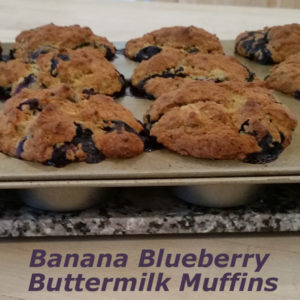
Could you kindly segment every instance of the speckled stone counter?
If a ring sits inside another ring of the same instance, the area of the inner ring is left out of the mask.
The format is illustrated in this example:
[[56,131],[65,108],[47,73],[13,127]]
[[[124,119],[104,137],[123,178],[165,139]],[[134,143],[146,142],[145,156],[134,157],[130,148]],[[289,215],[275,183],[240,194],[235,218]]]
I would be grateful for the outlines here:
[[284,185],[268,186],[259,199],[244,207],[225,209],[215,209],[196,206],[180,201],[170,194],[169,190],[164,188],[132,188],[115,190],[114,196],[94,207],[84,211],[68,213],[45,212],[25,206],[20,199],[16,191],[0,191],[0,237],[24,237],[61,236],[148,234],[205,233],[240,232],[275,232],[300,231],[300,185]]

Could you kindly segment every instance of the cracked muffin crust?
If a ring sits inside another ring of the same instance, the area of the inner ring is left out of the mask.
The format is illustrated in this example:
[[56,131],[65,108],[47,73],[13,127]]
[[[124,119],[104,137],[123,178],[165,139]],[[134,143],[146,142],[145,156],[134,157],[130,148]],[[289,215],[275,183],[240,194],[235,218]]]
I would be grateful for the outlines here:
[[236,58],[232,56],[227,56],[216,54],[214,55],[210,54],[192,53],[192,54],[177,50],[168,50],[167,52],[159,54],[146,61],[144,61],[136,67],[131,79],[132,89],[133,93],[139,96],[145,97],[149,99],[154,99],[166,92],[173,90],[182,86],[183,84],[197,80],[211,80],[216,82],[231,81],[251,82],[257,80],[255,74],[249,71],[247,67],[238,62]]
[[138,122],[130,112],[121,105],[116,103],[111,97],[100,95],[91,95],[85,96],[75,92],[65,85],[55,89],[48,89],[38,90],[24,89],[4,104],[3,110],[0,114],[0,151],[9,155],[17,157],[25,160],[34,161],[56,166],[62,166],[74,161],[85,161],[89,163],[96,163],[106,158],[129,158],[140,154],[144,149],[144,144],[140,134],[144,127]]
[[48,88],[57,86],[61,84],[66,84],[80,92],[103,94],[113,96],[117,96],[123,92],[126,84],[124,78],[111,63],[104,58],[97,50],[88,47],[77,50],[70,50],[64,49],[55,52],[42,55],[37,59],[37,63],[41,71],[38,76],[38,79],[42,86]]
[[11,55],[16,58],[29,59],[35,59],[42,53],[47,53],[60,48],[76,49],[89,47],[96,49],[108,59],[112,59],[115,54],[115,46],[105,38],[94,34],[90,28],[86,27],[80,27],[79,25],[65,26],[58,26],[51,23],[34,29],[22,31],[16,38],[16,41],[11,52]]
[[95,49],[87,47],[79,50],[61,49],[45,54],[41,54],[38,58],[35,63],[26,63],[19,59],[11,60],[7,62],[0,62],[0,97],[4,100],[21,91],[22,88],[52,88],[60,85],[65,84],[78,91],[89,94],[103,94],[113,96],[120,96],[124,92],[126,83],[123,77],[110,62],[105,59],[101,53]]
[[208,32],[203,29],[192,26],[187,27],[181,26],[175,26],[173,27],[166,27],[150,32],[139,38],[133,39],[127,42],[125,49],[125,55],[130,59],[140,62],[148,59],[164,50],[171,48],[186,50],[186,52],[193,53],[197,52],[202,53],[210,53],[214,54],[216,53],[223,54],[223,48],[217,36]]
[[14,60],[10,60],[6,62],[0,62],[0,100],[3,101],[8,99],[12,95],[20,91],[24,87],[33,87],[33,86],[37,87],[41,86],[34,79],[38,71],[37,65],[24,63],[21,59],[16,59]]
[[235,41],[235,51],[240,55],[256,61],[262,64],[272,64],[281,62],[291,55],[300,52],[300,24],[287,24],[289,25],[266,27],[262,30],[252,31],[247,31],[238,35]]
[[284,93],[289,94],[300,100],[300,51],[299,53],[291,56],[284,61],[279,64],[274,66],[271,68],[269,76],[267,76],[265,80],[268,87],[275,89]]
[[250,163],[267,163],[275,160],[285,147],[290,144],[293,131],[297,124],[296,119],[290,111],[273,97],[271,91],[255,83],[228,82],[218,84],[208,81],[199,81],[186,84],[180,89],[164,94],[154,101],[145,117],[146,126],[150,131],[151,136],[157,137],[157,141],[169,149],[183,155],[188,155],[200,158],[213,159],[235,159]]

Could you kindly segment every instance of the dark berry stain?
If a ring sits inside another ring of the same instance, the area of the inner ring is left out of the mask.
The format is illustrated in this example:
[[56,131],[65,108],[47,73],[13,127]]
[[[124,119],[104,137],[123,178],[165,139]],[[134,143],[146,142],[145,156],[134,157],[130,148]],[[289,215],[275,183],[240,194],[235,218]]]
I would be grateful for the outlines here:
[[272,58],[272,55],[270,51],[267,47],[267,46],[269,42],[269,38],[268,37],[269,31],[267,31],[262,38],[256,40],[256,36],[255,32],[249,32],[248,35],[241,39],[238,43],[239,44],[245,49],[248,58],[253,59],[257,61],[262,64],[273,64],[274,62]]
[[162,149],[163,147],[163,145],[157,142],[157,141],[156,137],[152,136],[150,136],[148,131],[145,130],[140,133],[141,135],[144,139],[144,152],[151,152]]
[[[117,92],[111,95],[108,95],[114,98],[116,98],[121,97],[125,95],[126,89],[128,84],[125,79],[123,75],[122,74],[118,74],[120,75],[119,78],[118,78],[121,84],[121,89]],[[92,88],[88,88],[83,90],[82,91],[83,94],[87,95],[87,99],[89,99],[92,95],[96,95],[98,93]]]
[[31,84],[33,84],[34,83],[36,79],[34,75],[35,74],[29,74],[28,76],[24,78],[22,82],[18,85],[15,91],[15,94],[19,93],[22,89],[27,88],[29,88]]
[[70,56],[66,54],[57,54],[55,58],[53,57],[50,62],[51,62],[50,69],[50,73],[52,77],[56,77],[58,74],[57,70],[56,70],[59,64],[59,60],[58,59],[62,60],[63,61],[68,61],[70,60]]
[[146,122],[144,126],[147,131],[150,131],[152,127],[155,122],[153,121],[151,121],[150,117],[151,116],[147,114],[146,117]]
[[115,55],[112,51],[109,46],[105,45],[102,46],[106,49],[106,56],[105,54],[106,59],[111,60],[113,60],[115,56]]
[[6,62],[13,59],[12,58],[10,55],[3,54],[1,58],[0,56],[0,61]]
[[[114,131],[116,131],[119,133],[120,133],[124,130],[128,132],[133,133],[139,136],[135,129],[134,129],[125,122],[124,121],[116,120],[109,121],[112,125],[104,127],[103,129],[106,133],[110,133]],[[110,123],[107,121],[105,121],[105,123]]]
[[194,47],[190,49],[186,52],[191,53],[198,53],[199,51],[199,49],[195,47]]
[[128,84],[125,78],[122,74],[119,73],[119,79],[118,77],[120,84],[121,82],[121,87],[120,91],[116,92],[112,95],[111,96],[115,98],[121,97],[125,95],[126,89],[128,85]]
[[56,70],[57,67],[59,63],[57,59],[53,58],[51,60],[50,73],[52,77],[56,77],[58,74]]
[[93,44],[88,42],[84,43],[78,45],[73,48],[73,50],[75,50],[90,46],[93,46]]
[[[164,78],[173,78],[180,77],[182,78],[189,77],[188,75],[184,73],[184,67],[180,66],[179,68],[174,70],[168,69],[165,70],[161,73],[157,74],[153,74],[140,81],[136,86],[131,85],[130,89],[132,94],[137,97],[141,97],[146,98],[150,100],[154,100],[155,98],[154,96],[146,92],[145,88],[144,88],[147,82],[152,79],[157,77]],[[249,83],[253,81],[255,77],[255,73],[251,72],[246,66],[243,66],[247,71],[249,75],[246,79]],[[224,81],[217,78],[213,80],[216,83],[220,83]],[[198,80],[202,80],[204,79],[200,79]]]
[[115,55],[111,49],[110,48],[110,47],[104,44],[97,45],[96,43],[91,42],[88,42],[81,44],[74,47],[73,50],[74,50],[86,47],[92,47],[96,49],[101,48],[101,47],[105,48],[106,52],[105,57],[106,59],[111,60],[115,57]]
[[148,114],[146,117],[146,122],[145,124],[139,123],[143,126],[143,130],[144,131],[140,132],[140,136],[141,136],[144,143],[144,152],[151,152],[157,150],[159,150],[163,148],[163,145],[157,142],[157,141],[156,137],[150,135],[150,131],[152,127],[155,122],[150,121],[150,117]]
[[162,49],[156,46],[149,46],[140,50],[133,59],[134,61],[141,62],[141,61],[150,59],[153,56],[161,52]]
[[22,153],[24,150],[24,145],[27,139],[27,137],[24,138],[24,139],[20,141],[17,147],[16,152],[16,156],[19,158],[21,158]]
[[58,54],[57,57],[64,61],[69,61],[70,60],[70,56],[66,54]]
[[33,99],[29,99],[23,102],[17,107],[19,110],[23,110],[23,106],[28,106],[30,110],[35,111],[41,111],[42,109],[39,104],[39,100],[35,98],[31,98]]
[[249,119],[247,120],[243,123],[242,124],[239,130],[239,133],[243,133],[246,132],[246,128],[245,130],[246,126],[249,126]]
[[70,143],[69,142],[65,142],[62,146],[56,146],[56,144],[53,148],[53,151],[52,156],[50,160],[45,163],[56,167],[62,167],[72,162],[71,160],[67,159],[66,154],[67,156],[67,152],[71,150],[71,151],[75,152],[76,151],[76,147]]
[[41,54],[45,54],[48,53],[49,50],[48,50],[44,48],[41,48],[31,53],[29,56],[31,59],[36,60]]
[[298,100],[300,100],[300,90],[296,90],[294,94],[294,97]]
[[245,79],[249,82],[253,82],[255,78],[255,73],[249,70],[249,68],[244,65],[242,65],[246,70],[248,73],[248,77]]
[[15,55],[16,49],[10,49],[9,54],[10,59],[14,59],[15,57]]
[[213,80],[215,81],[213,82],[218,83],[222,83],[223,81],[217,78]]
[[86,95],[87,95],[87,99],[89,99],[91,96],[96,94],[93,88],[89,88],[91,89],[85,89],[81,92]]
[[150,136],[149,134],[149,130],[144,124],[137,120],[143,127],[143,130],[139,133],[125,122],[123,121],[117,120],[115,120],[111,121],[103,121],[108,124],[110,123],[112,125],[108,125],[102,129],[107,133],[110,133],[114,131],[116,131],[121,134],[123,130],[132,133],[136,135],[141,139],[144,144],[144,151],[146,152],[150,152],[162,148],[162,145],[157,142],[155,137]]
[[81,125],[76,123],[75,122],[76,127],[77,127],[75,136],[71,142],[73,144],[77,146],[77,145],[81,144],[82,146],[83,151],[87,154],[86,162],[89,163],[96,163],[101,161],[105,159],[105,156],[96,147],[92,137],[93,133],[90,129],[86,128],[87,129],[83,129]]
[[141,136],[144,143],[144,152],[152,152],[156,150],[159,150],[163,148],[163,145],[157,142],[157,141],[156,137],[150,135],[150,130],[148,130],[146,126],[144,126],[144,130],[140,133],[140,137]]
[[184,69],[182,66],[177,69],[173,71],[173,72],[169,69],[164,70],[162,73],[158,74],[154,74],[149,76],[143,80],[140,81],[137,85],[138,86],[131,86],[131,90],[132,94],[138,97],[142,97],[146,98],[150,100],[154,100],[155,98],[153,95],[149,94],[145,91],[144,87],[148,80],[158,77],[163,78],[172,78],[179,77],[183,78],[187,76],[187,75],[183,73]]
[[57,167],[62,167],[72,162],[66,156],[68,151],[73,151],[74,153],[78,150],[78,145],[81,145],[83,151],[86,153],[87,157],[85,161],[88,163],[97,163],[105,159],[104,155],[101,151],[97,149],[92,137],[93,134],[91,130],[87,128],[85,129],[79,124],[75,123],[76,127],[76,134],[71,142],[66,142],[61,146],[54,146],[52,156],[50,160],[45,163]]
[[283,144],[285,139],[284,135],[280,132],[281,142],[273,141],[273,138],[269,132],[259,143],[259,145],[262,149],[260,152],[254,153],[249,154],[244,161],[244,162],[248,163],[257,164],[262,164],[271,162],[275,160],[283,150],[283,148],[282,144]]
[[4,101],[8,99],[9,98],[10,98],[11,91],[11,87],[1,87],[0,85],[0,101]]
[[145,89],[144,88],[145,83],[144,81],[140,81],[138,85],[136,86],[131,85],[130,88],[130,90],[131,94],[137,97],[144,98],[151,100],[153,100],[156,98],[151,94],[147,93]]
[[247,128],[250,124],[249,123],[249,119],[245,121],[241,126],[239,130],[240,135],[242,133],[243,133],[254,136],[255,137],[257,136],[257,132],[255,131],[251,132],[247,130],[249,129]]

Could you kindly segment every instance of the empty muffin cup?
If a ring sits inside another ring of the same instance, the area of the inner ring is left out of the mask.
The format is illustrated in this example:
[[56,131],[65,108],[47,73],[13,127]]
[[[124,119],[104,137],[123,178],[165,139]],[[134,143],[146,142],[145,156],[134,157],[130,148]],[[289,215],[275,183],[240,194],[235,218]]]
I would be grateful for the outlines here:
[[35,208],[44,210],[53,211],[73,211],[85,209],[89,208],[95,205],[107,197],[110,189],[106,188],[77,187],[59,187],[55,188],[51,187],[52,188],[38,188],[21,190],[20,195],[24,202],[28,205]]
[[192,186],[180,186],[172,188],[173,194],[182,200],[193,204],[205,206],[210,207],[232,207],[237,206],[244,205],[248,203],[257,199],[261,185],[253,184],[241,184],[237,183],[233,184],[220,183],[216,184],[204,184]]

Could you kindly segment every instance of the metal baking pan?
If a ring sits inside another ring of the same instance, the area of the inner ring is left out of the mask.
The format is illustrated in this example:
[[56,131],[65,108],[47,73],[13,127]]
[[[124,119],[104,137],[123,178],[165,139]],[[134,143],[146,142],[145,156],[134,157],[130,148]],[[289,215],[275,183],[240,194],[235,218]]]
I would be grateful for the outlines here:
[[[108,179],[173,178],[192,178],[223,177],[246,176],[268,176],[291,175],[300,175],[300,154],[298,149],[300,148],[300,132],[298,127],[293,136],[293,140],[290,146],[281,154],[277,160],[271,163],[262,165],[256,165],[248,164],[238,161],[214,160],[198,159],[190,157],[184,157],[166,150],[161,150],[143,154],[131,159],[121,160],[108,159],[98,164],[76,163],[71,164],[63,168],[57,168],[32,162],[28,162],[10,157],[0,153],[0,182],[6,181],[51,180]],[[140,99],[127,96],[117,100],[133,112],[138,119],[142,119],[143,115],[151,103],[151,100]],[[118,69],[128,78],[129,78],[136,64],[120,55],[114,62]],[[278,93],[279,99],[287,105],[295,114],[300,116],[300,103],[291,97]],[[269,67],[256,64],[242,59],[244,63],[258,74],[262,78],[267,74]],[[223,42],[227,53],[233,53],[233,42]],[[118,47],[123,46],[118,43]]]
[[[235,190],[230,186],[238,184],[241,191],[236,198],[234,193],[226,192],[227,197],[222,198],[221,206],[234,205],[231,200],[235,198],[237,204],[237,198],[247,201],[245,195],[251,194],[247,186],[251,185],[253,191],[257,184],[293,182],[300,182],[300,132],[298,127],[294,133],[292,143],[279,157],[276,161],[262,165],[256,165],[248,164],[238,161],[197,159],[190,157],[184,157],[165,149],[143,154],[135,158],[123,160],[108,159],[98,164],[74,163],[62,168],[57,168],[36,163],[16,159],[0,153],[0,188],[11,188],[40,189],[51,188],[56,190],[59,196],[54,196],[48,193],[37,192],[30,198],[35,199],[37,194],[39,199],[44,199],[56,197],[61,198],[64,187],[94,187],[137,186],[200,186],[200,190],[191,189],[189,194],[186,190],[182,190],[177,193],[180,197],[192,202],[197,198],[200,204],[209,205],[213,191],[217,189],[220,193],[214,198],[219,199],[226,191]],[[141,120],[152,101],[128,96],[116,100],[133,112],[136,117]],[[123,55],[119,54],[113,62],[122,74],[129,79],[137,63],[127,60]],[[262,79],[266,76],[270,67],[257,64],[243,58],[237,57],[241,62],[246,65]],[[276,93],[279,99],[292,110],[295,114],[300,116],[300,103],[292,97]],[[223,44],[226,54],[233,54],[233,41],[224,41]],[[115,43],[118,49],[124,48],[125,43]],[[5,44],[3,50],[8,50],[11,44]],[[220,203],[216,199],[215,204],[210,204],[219,206]],[[85,196],[89,194],[87,189]],[[102,194],[98,194],[100,198]]]

